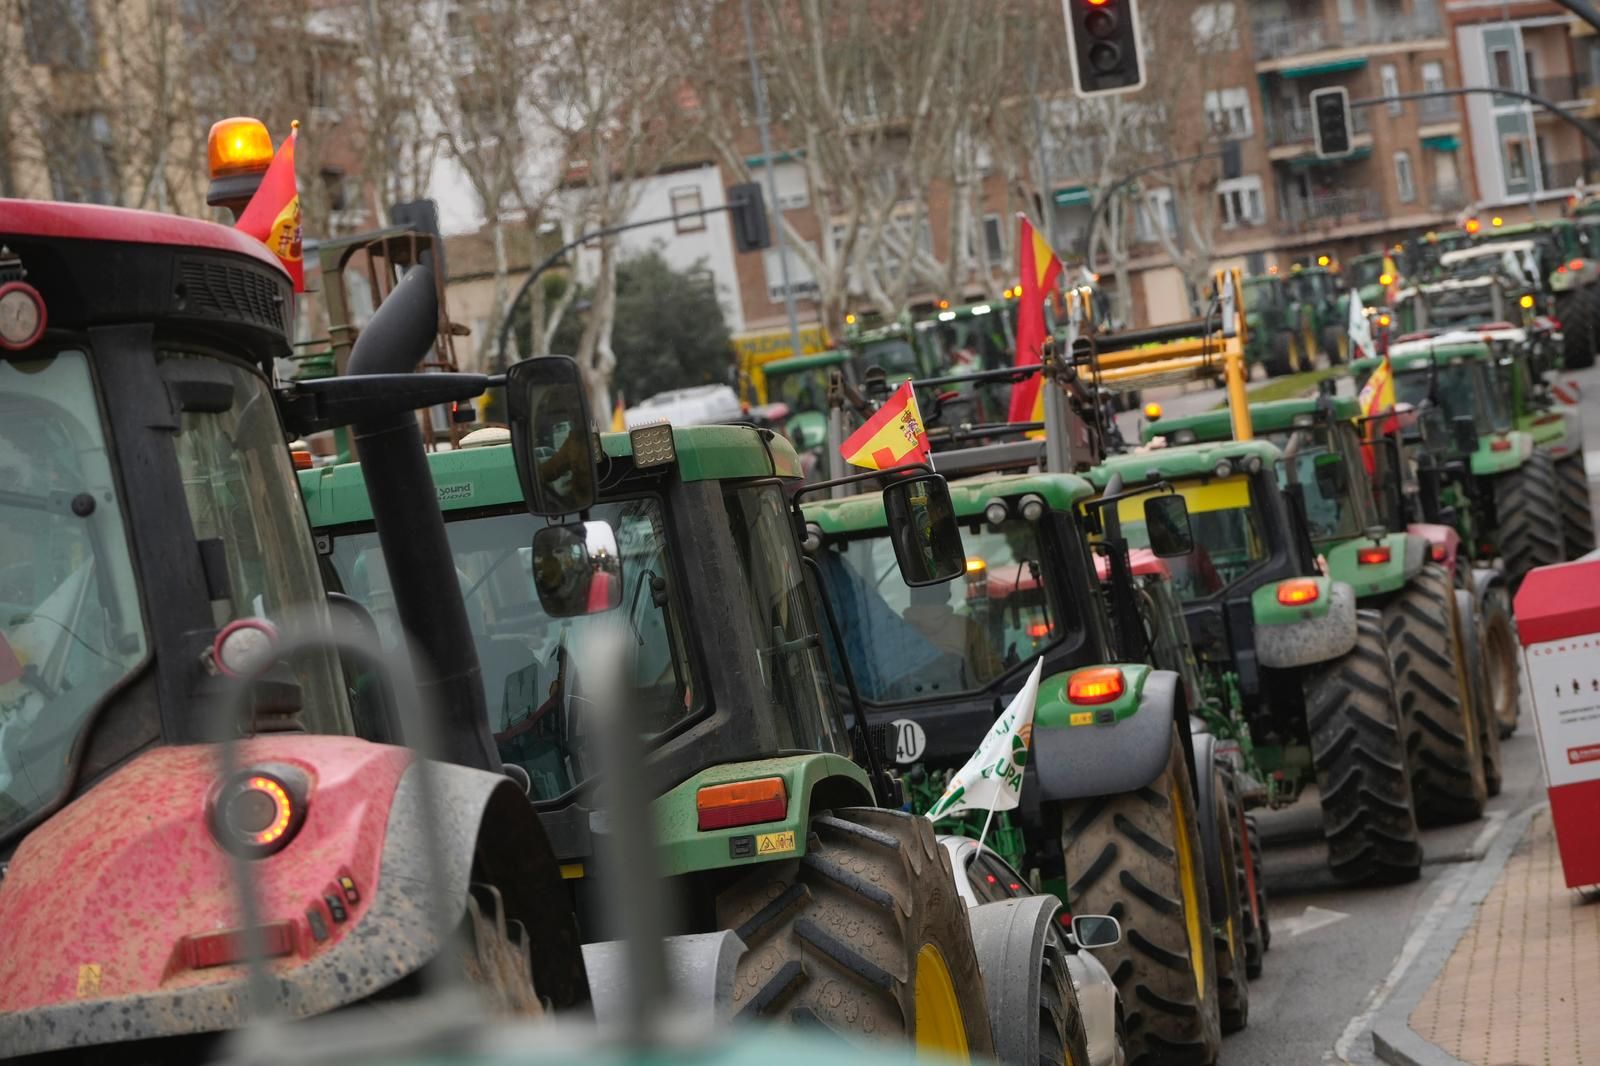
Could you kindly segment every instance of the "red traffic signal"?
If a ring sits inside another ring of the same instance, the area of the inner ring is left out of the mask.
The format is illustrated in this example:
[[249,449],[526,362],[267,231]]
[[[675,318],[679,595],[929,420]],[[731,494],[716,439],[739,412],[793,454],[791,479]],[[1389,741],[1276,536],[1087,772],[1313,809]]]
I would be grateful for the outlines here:
[[1137,0],[1066,0],[1065,8],[1074,86],[1080,96],[1127,92],[1141,88],[1145,81],[1141,50]]

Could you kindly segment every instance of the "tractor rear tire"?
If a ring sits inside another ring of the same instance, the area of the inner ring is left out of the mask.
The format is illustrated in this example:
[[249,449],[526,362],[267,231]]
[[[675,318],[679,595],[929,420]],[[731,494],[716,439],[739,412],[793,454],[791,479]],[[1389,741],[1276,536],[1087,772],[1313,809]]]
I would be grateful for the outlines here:
[[[1212,938],[1217,967],[1218,1001],[1223,1034],[1244,1030],[1249,1023],[1249,984],[1245,929],[1250,907],[1245,891],[1244,858],[1241,811],[1232,766],[1219,757],[1212,768],[1212,813],[1199,812],[1207,858],[1208,892],[1212,900]],[[1212,846],[1217,850],[1215,867],[1210,853]]]
[[1502,739],[1509,737],[1515,732],[1520,712],[1520,664],[1519,645],[1513,622],[1510,594],[1505,585],[1497,583],[1488,589],[1482,601],[1480,623],[1480,639],[1489,679],[1494,722]]
[[1306,680],[1305,695],[1311,751],[1321,796],[1324,831],[1329,847],[1329,865],[1335,877],[1348,882],[1395,883],[1415,880],[1421,873],[1422,852],[1413,804],[1394,678],[1378,611],[1357,610],[1357,644],[1347,655],[1324,665]]
[[1588,483],[1582,452],[1574,452],[1555,462],[1564,546],[1567,559],[1577,559],[1595,549],[1595,535]]
[[1268,343],[1270,351],[1264,361],[1264,368],[1268,378],[1288,375],[1291,371],[1294,357],[1293,352],[1294,339],[1292,333],[1280,332],[1271,337]]
[[1038,1054],[1036,1063],[1028,1063],[1023,1066],[1090,1066],[1085,1023],[1060,939],[1054,936],[1046,942],[1042,966],[1038,1023]]
[[[761,863],[718,895],[715,906],[719,928],[734,929],[749,948],[739,963],[733,1006],[743,1020],[779,1019],[838,1032],[890,1037],[900,1034],[920,1049],[976,1059],[992,1057],[994,1048],[984,992],[964,902],[958,894],[950,862],[927,818],[876,808],[848,808],[814,814],[810,822],[806,854],[800,859]],[[920,1018],[917,1008],[931,1004],[939,1008]]]
[[1503,783],[1500,727],[1495,717],[1493,703],[1494,695],[1489,676],[1488,657],[1484,649],[1482,620],[1472,593],[1464,589],[1456,589],[1457,616],[1461,621],[1461,644],[1468,669],[1469,690],[1482,760],[1487,797],[1493,797],[1501,794]]
[[1563,353],[1562,364],[1565,369],[1579,369],[1593,366],[1595,357],[1597,314],[1600,309],[1600,291],[1590,287],[1585,287],[1563,297],[1556,305],[1555,316],[1561,324],[1563,336]]
[[1562,562],[1565,556],[1557,481],[1553,461],[1547,453],[1536,451],[1519,470],[1493,478],[1491,482],[1499,528],[1495,537],[1510,587],[1514,593],[1527,573],[1533,568]]
[[1219,1055],[1221,1040],[1216,968],[1210,931],[1209,905],[1193,790],[1183,745],[1174,731],[1167,767],[1153,783],[1136,791],[1070,802],[1062,806],[1063,855],[1069,875],[1069,906],[1074,913],[1107,913],[1119,919],[1124,935],[1118,946],[1095,950],[1120,990],[1133,1066],[1173,1063],[1211,1065]]
[[1258,824],[1254,814],[1244,814],[1245,837],[1248,847],[1248,873],[1246,882],[1247,890],[1253,890],[1255,902],[1246,931],[1247,976],[1252,979],[1258,978],[1264,970],[1264,956],[1270,949],[1271,935],[1266,884]]
[[1462,644],[1454,590],[1445,569],[1430,562],[1383,607],[1384,628],[1396,677],[1414,804],[1420,826],[1452,825],[1481,818],[1487,801],[1483,760],[1467,663],[1459,653]]

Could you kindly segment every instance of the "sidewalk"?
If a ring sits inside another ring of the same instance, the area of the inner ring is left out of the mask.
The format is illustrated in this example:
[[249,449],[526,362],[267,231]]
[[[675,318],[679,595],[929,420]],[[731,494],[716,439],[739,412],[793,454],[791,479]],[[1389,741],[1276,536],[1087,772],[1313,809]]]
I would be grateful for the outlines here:
[[1600,899],[1587,898],[1566,888],[1547,809],[1536,813],[1439,973],[1409,1016],[1409,1029],[1439,1050],[1438,1063],[1460,1062],[1478,1066],[1600,1066]]

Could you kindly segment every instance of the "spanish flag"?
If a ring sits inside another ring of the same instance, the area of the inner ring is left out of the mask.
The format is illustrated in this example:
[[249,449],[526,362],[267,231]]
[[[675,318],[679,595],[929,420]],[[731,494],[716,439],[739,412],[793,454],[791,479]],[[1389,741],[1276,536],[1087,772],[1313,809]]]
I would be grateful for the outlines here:
[[847,463],[869,469],[882,470],[908,463],[919,462],[927,457],[929,449],[926,435],[911,383],[908,379],[897,389],[877,412],[852,434],[841,446],[841,454]]
[[294,151],[298,133],[298,121],[295,121],[289,136],[278,148],[256,191],[236,224],[237,229],[261,241],[277,256],[292,279],[295,293],[305,292],[302,252],[301,214],[295,169]]
[[613,412],[610,426],[611,432],[622,432],[627,429],[624,416],[625,408],[623,394],[619,389]]
[[[1061,273],[1062,265],[1044,239],[1036,232],[1027,218],[1019,213],[1020,230],[1019,251],[1020,287],[1022,292],[1018,305],[1014,366],[1040,365],[1043,345],[1046,338],[1045,302]],[[1035,376],[1013,386],[1008,415],[1010,422],[1043,421],[1043,393],[1040,376]]]
[[1390,279],[1385,285],[1383,302],[1385,306],[1394,307],[1396,302],[1400,284],[1400,272],[1392,256],[1386,254],[1383,258],[1381,264],[1381,275]]
[[[1380,414],[1386,411],[1392,411],[1396,403],[1396,393],[1392,367],[1389,357],[1386,353],[1377,367],[1358,393],[1358,403],[1363,416],[1369,420]],[[1368,426],[1374,424],[1370,420]]]

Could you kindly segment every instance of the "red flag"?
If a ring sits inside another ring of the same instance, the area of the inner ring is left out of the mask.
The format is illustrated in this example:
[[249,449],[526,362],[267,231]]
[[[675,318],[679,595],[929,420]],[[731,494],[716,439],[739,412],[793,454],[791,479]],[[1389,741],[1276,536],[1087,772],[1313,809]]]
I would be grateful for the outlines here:
[[289,136],[278,148],[256,191],[236,224],[237,229],[261,241],[278,257],[292,278],[295,292],[305,292],[302,253],[301,215],[294,161],[294,150],[298,133],[297,121]]
[[[1018,305],[1015,366],[1038,365],[1041,361],[1042,347],[1047,336],[1045,302],[1063,268],[1045,240],[1036,232],[1027,218],[1019,213],[1020,230],[1019,245],[1019,260],[1021,296]],[[1013,386],[1007,420],[1014,422],[1043,421],[1041,377],[1035,376]]]
[[903,383],[878,410],[841,445],[841,456],[851,465],[880,470],[921,461],[927,457],[929,448],[924,428],[910,380]]

